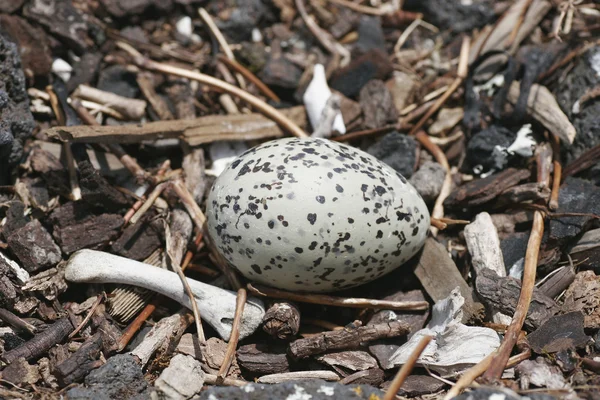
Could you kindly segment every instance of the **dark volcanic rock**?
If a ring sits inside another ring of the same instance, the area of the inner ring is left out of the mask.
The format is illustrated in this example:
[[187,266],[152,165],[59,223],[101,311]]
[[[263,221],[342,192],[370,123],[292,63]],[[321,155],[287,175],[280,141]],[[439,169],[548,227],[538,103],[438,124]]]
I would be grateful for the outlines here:
[[106,364],[90,373],[85,380],[86,387],[77,387],[69,390],[66,394],[66,398],[70,400],[109,400],[113,399],[128,400],[141,400],[150,398],[152,390],[144,379],[143,373],[141,368],[136,362],[134,356],[127,354],[119,354],[109,358]]
[[386,51],[385,39],[380,17],[362,15],[358,27],[358,40],[354,45],[355,49],[361,53],[363,53],[373,49],[379,49]]
[[254,400],[277,399],[293,399],[330,400],[355,400],[364,399],[383,398],[384,394],[381,390],[365,385],[343,385],[336,383],[319,380],[312,380],[308,381],[293,381],[270,385],[250,383],[242,388],[238,387],[220,387],[214,386],[203,392],[200,397],[201,400]]
[[492,169],[499,170],[504,167],[504,157],[499,158],[494,156],[494,149],[498,146],[506,148],[509,147],[516,137],[516,134],[501,126],[493,125],[488,128],[477,133],[471,138],[467,146],[467,159],[471,167],[481,166],[484,172]]
[[465,392],[453,398],[453,400],[493,400],[502,398],[504,400],[557,400],[557,397],[542,393],[528,393],[524,396],[521,396],[509,389],[497,387],[480,387],[475,389]]
[[463,32],[482,27],[491,22],[495,17],[493,2],[489,0],[475,0],[471,2],[465,3],[457,1],[435,0],[407,0],[403,5],[403,10],[421,12],[424,14],[424,19],[432,23],[441,30],[449,30],[453,32]]
[[416,159],[416,142],[414,138],[395,131],[385,135],[383,138],[368,148],[367,152],[393,168],[407,179],[411,177],[414,171],[414,167]]
[[292,89],[296,89],[302,74],[302,70],[297,66],[287,59],[278,55],[277,57],[271,57],[267,62],[259,75],[263,82],[270,86],[275,86],[281,88]]
[[360,105],[362,109],[364,118],[364,127],[367,129],[373,129],[382,127],[396,122],[398,118],[398,113],[395,106],[392,95],[383,81],[374,79],[370,81],[360,90],[359,99]]
[[124,97],[135,98],[141,93],[136,81],[136,75],[119,64],[102,69],[99,75],[97,87],[98,89],[114,93]]
[[356,96],[367,82],[374,79],[386,80],[393,71],[393,67],[386,53],[379,49],[373,49],[361,56],[352,60],[347,66],[337,71],[330,81],[330,86],[333,90],[337,90],[347,97],[352,97]]
[[73,6],[71,0],[31,0],[25,6],[23,12],[24,16],[49,30],[52,34],[69,46],[72,50],[81,55],[88,46],[87,37],[88,25],[85,17],[78,9]]
[[[600,144],[600,120],[597,115],[600,115],[600,101],[596,100],[586,102],[580,106],[580,112],[575,115],[572,111],[574,103],[591,88],[597,87],[600,83],[600,75],[597,71],[600,57],[600,46],[595,46],[579,57],[575,63],[575,67],[568,73],[564,79],[559,80],[558,88],[555,92],[557,100],[561,107],[575,127],[577,132],[574,142],[568,150],[568,161],[570,162],[581,155],[586,150]],[[596,64],[596,69],[591,66]]]
[[161,12],[167,12],[171,10],[173,6],[173,0],[129,0],[125,1],[119,0],[101,0],[100,2],[105,8],[108,13],[115,17],[120,18],[128,16],[140,14],[150,9]]
[[226,37],[230,43],[238,43],[248,39],[251,35],[253,29],[268,16],[269,10],[266,4],[269,3],[259,0],[236,0],[228,2],[213,2],[207,11],[213,15],[218,14],[218,10],[213,9],[217,7],[227,7],[234,4],[238,7],[232,7],[228,20],[215,20],[216,24]]
[[35,125],[32,114],[29,110],[29,101],[26,91],[25,77],[23,72],[17,46],[4,35],[0,33],[0,53],[2,57],[0,61],[0,185],[7,184],[9,179],[11,169],[20,162],[23,152],[23,143],[30,136]]
[[[559,207],[555,213],[573,213],[600,214],[600,188],[585,180],[577,178],[567,177],[561,187],[559,193]],[[549,224],[549,240],[553,243],[563,244],[568,240],[578,236],[594,219],[590,216],[567,216],[563,217],[550,219]]]

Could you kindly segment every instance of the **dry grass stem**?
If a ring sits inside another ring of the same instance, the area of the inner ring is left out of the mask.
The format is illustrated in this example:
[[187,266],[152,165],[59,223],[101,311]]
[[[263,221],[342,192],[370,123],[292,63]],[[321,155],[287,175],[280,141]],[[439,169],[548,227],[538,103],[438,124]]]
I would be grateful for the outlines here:
[[236,308],[230,337],[223,363],[220,368],[217,377],[217,384],[220,385],[223,383],[234,357],[239,339],[240,333],[240,327],[245,304],[247,297],[247,293],[244,288],[240,288],[237,293]]
[[129,220],[129,223],[136,224],[145,213],[149,210],[165,188],[168,183],[164,182],[155,187],[141,206]]
[[[62,144],[62,148],[69,176],[71,191],[70,196],[72,201],[78,201],[82,199],[81,190],[79,184],[75,163],[70,143],[66,142]],[[51,106],[59,124],[63,127],[66,123],[65,116],[57,96],[52,87],[53,86],[48,85],[45,90],[49,96]]]
[[558,201],[560,188],[562,177],[562,166],[560,162],[560,140],[556,135],[551,135],[552,146],[553,154],[553,172],[552,189],[550,198],[548,206],[551,211],[557,210],[559,206],[559,202]]
[[410,374],[422,352],[423,352],[432,339],[432,336],[424,336],[417,345],[407,361],[399,370],[394,379],[390,385],[384,397],[384,400],[391,400],[395,399],[397,393],[406,379]]
[[516,344],[528,311],[532,296],[535,283],[536,272],[540,247],[544,230],[544,218],[541,211],[535,211],[534,216],[533,225],[527,247],[521,290],[516,309],[511,322],[505,334],[504,339],[499,348],[484,376],[487,380],[492,381],[499,379],[506,366],[513,348]]
[[247,286],[249,291],[254,294],[266,297],[271,297],[306,303],[315,304],[354,308],[367,308],[397,310],[414,310],[416,311],[427,310],[429,306],[426,301],[410,301],[404,302],[358,298],[346,298],[315,294],[302,294],[290,292],[272,288],[254,283],[249,283]]
[[255,85],[259,91],[272,100],[278,102],[280,101],[279,97],[266,85],[255,75],[250,71],[242,65],[236,61],[223,56],[219,54],[218,59],[230,68],[237,72],[241,74],[247,79]]

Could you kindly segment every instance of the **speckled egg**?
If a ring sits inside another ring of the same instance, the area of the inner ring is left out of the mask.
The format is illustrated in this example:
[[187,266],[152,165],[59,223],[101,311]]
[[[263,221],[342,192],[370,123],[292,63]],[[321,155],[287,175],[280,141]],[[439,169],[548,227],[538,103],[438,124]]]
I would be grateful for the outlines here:
[[294,291],[322,292],[341,290],[369,282],[396,269],[418,252],[425,240],[430,222],[428,209],[421,197],[402,175],[369,154],[353,147],[320,138],[285,138],[264,143],[243,153],[217,178],[208,197],[206,214],[209,234],[219,252],[249,280],[282,289]]

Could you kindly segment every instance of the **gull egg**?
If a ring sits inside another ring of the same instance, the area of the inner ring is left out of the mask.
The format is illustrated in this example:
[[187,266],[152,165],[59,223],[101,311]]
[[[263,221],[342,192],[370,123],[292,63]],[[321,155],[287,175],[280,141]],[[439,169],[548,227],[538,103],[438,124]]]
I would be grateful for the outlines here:
[[405,178],[383,162],[359,149],[322,138],[283,138],[264,143],[245,152],[220,174],[212,186],[207,202],[206,212],[208,232],[217,250],[244,276],[251,281],[286,290],[312,292],[325,292],[345,289],[366,283],[384,275],[399,267],[420,250],[426,238],[430,222],[430,217],[426,204],[414,188]]

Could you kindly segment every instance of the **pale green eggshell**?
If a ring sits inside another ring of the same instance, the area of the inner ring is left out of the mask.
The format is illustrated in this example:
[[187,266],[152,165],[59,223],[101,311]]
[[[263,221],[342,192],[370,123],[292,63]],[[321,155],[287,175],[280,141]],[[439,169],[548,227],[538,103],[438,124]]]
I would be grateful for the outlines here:
[[384,275],[399,267],[419,251],[425,241],[430,222],[429,212],[422,198],[404,177],[371,155],[353,147],[320,138],[285,138],[264,143],[248,151],[236,159],[216,180],[208,197],[206,214],[209,234],[219,252],[249,280],[278,288],[295,291],[322,292],[340,290],[366,283]]

